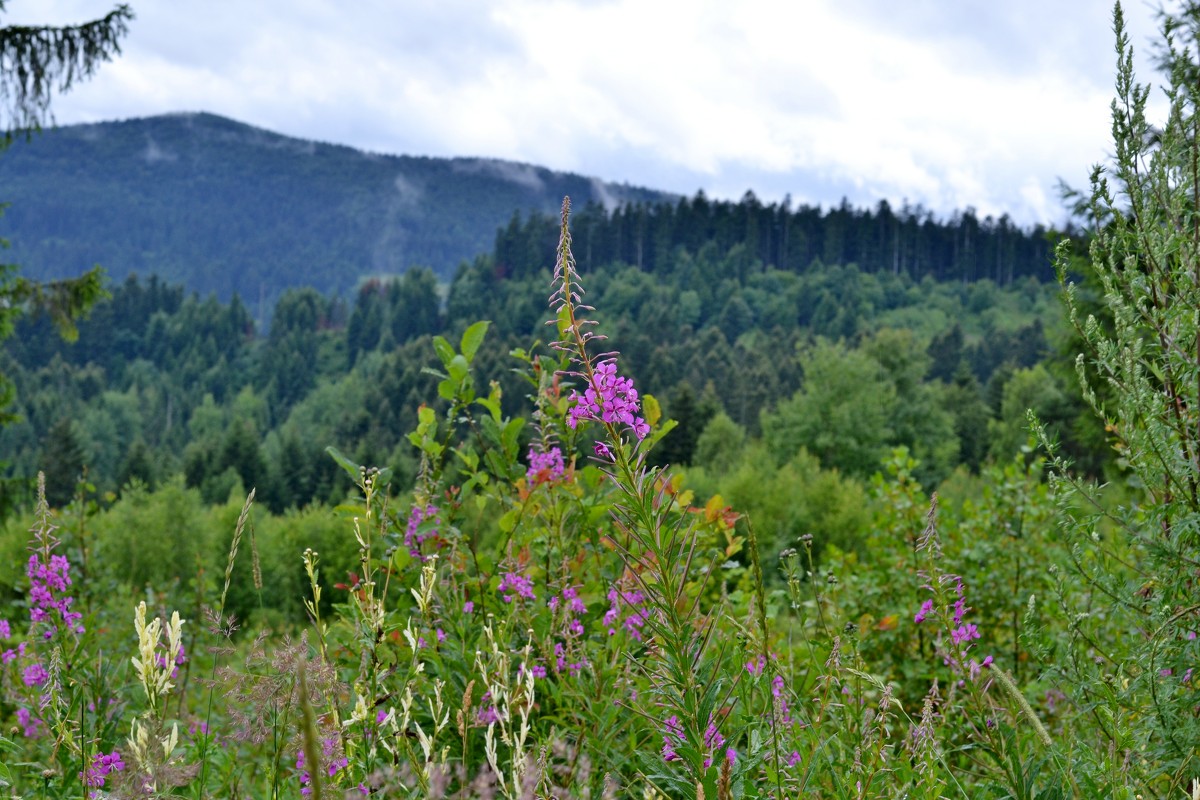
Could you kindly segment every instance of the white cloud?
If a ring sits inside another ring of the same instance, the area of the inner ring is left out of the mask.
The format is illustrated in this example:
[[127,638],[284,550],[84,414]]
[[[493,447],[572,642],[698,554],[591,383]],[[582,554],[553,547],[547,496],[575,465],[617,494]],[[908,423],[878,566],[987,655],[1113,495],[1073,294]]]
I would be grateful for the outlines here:
[[[211,111],[285,133],[385,152],[508,159],[686,193],[702,187],[712,195],[737,198],[748,188],[770,201],[790,192],[797,199],[835,205],[843,193],[861,205],[906,198],[944,214],[967,206],[1029,222],[1061,218],[1053,188],[1059,175],[1078,185],[1106,151],[1113,53],[1108,0],[1070,3],[915,0],[901,4],[886,0],[747,0],[736,4],[702,0],[503,0],[485,6],[461,0],[335,3],[330,0],[259,0],[254,3],[134,0],[136,18],[120,58],[56,103],[60,124],[197,109]],[[93,0],[47,0],[36,5],[16,2],[5,22],[74,22],[104,13],[109,4]],[[1140,49],[1153,27],[1147,6],[1129,3],[1132,40]]]

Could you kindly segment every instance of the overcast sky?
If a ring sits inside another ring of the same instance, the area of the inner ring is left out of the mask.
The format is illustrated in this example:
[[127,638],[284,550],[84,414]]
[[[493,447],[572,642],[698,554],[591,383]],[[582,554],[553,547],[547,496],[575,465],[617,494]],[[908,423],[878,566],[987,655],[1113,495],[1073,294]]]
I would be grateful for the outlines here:
[[[178,111],[208,111],[283,133],[385,153],[510,159],[689,195],[701,188],[711,196],[737,199],[750,188],[762,199],[833,205],[846,195],[856,206],[910,200],[944,215],[971,205],[982,215],[1008,213],[1020,223],[1061,222],[1065,216],[1055,188],[1059,177],[1083,187],[1091,166],[1110,152],[1108,110],[1112,94],[1114,54],[1109,0],[598,0],[466,2],[462,0],[130,0],[136,16],[119,58],[54,104],[58,124],[128,118]],[[99,0],[11,0],[0,24],[78,22],[104,14],[113,5]],[[1145,54],[1156,26],[1151,5],[1135,0],[1125,4],[1132,41]],[[1139,58],[1144,82],[1154,77]]]

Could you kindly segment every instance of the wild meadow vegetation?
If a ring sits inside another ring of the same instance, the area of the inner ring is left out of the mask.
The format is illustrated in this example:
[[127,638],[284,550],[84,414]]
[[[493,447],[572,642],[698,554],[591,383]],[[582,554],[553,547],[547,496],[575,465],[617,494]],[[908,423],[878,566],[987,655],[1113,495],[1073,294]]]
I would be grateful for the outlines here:
[[[196,300],[156,281],[127,283],[81,327],[83,356],[33,356],[60,346],[19,333],[5,355],[24,419],[0,430],[15,471],[40,458],[42,474],[29,496],[10,484],[11,515],[0,537],[0,584],[6,591],[0,630],[0,777],[15,797],[204,797],[1157,798],[1200,797],[1198,658],[1200,551],[1200,166],[1194,46],[1200,15],[1168,20],[1163,62],[1170,116],[1152,127],[1145,114],[1150,90],[1136,83],[1119,10],[1114,164],[1094,174],[1088,237],[1058,247],[1059,317],[1043,285],[998,270],[988,282],[955,283],[839,267],[779,268],[713,244],[663,257],[671,283],[628,263],[588,273],[575,263],[586,236],[564,201],[549,271],[512,274],[485,258],[461,269],[438,316],[437,282],[428,272],[366,287],[339,325],[331,301],[312,291],[287,297],[254,359],[243,345],[251,320],[240,305]],[[44,449],[33,446],[56,405],[69,411]],[[87,325],[107,320],[110,341],[91,339]],[[520,238],[514,226],[498,238],[498,252]]]

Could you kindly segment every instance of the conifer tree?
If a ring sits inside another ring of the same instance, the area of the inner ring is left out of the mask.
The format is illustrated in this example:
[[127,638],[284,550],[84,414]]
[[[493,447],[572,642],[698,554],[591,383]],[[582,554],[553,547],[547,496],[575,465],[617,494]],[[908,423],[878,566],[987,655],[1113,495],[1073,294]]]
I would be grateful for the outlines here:
[[[79,81],[90,77],[101,64],[120,52],[120,40],[127,32],[134,13],[122,3],[102,18],[78,25],[60,27],[15,25],[0,27],[0,152],[17,137],[31,135],[53,119],[50,104],[54,94],[67,91]],[[11,335],[17,318],[29,309],[49,314],[63,336],[70,340],[78,336],[74,321],[103,295],[102,274],[97,266],[78,278],[41,283],[19,277],[14,266],[0,263],[0,342]],[[11,382],[0,372],[0,426],[13,419],[4,410],[12,401],[14,392]],[[6,11],[6,0],[0,0],[0,15]]]

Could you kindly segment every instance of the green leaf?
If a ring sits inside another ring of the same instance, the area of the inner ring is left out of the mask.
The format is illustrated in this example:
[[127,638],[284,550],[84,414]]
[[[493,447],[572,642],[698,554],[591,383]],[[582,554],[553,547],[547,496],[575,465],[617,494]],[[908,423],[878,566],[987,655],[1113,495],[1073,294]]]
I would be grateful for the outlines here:
[[525,418],[518,417],[508,421],[503,428],[502,437],[502,444],[507,453],[515,455],[518,445],[518,438],[525,425]]
[[450,362],[455,356],[454,350],[447,340],[441,336],[435,336],[433,339],[434,348],[443,365],[448,368]]
[[482,431],[487,441],[498,446],[503,446],[501,429],[499,423],[491,417],[485,417],[479,420],[479,422]]
[[346,472],[356,484],[362,479],[361,466],[356,464],[339,451],[338,449],[329,445],[326,449],[326,453],[332,457]]
[[501,411],[499,403],[495,400],[489,397],[490,398],[480,398],[475,401],[477,404],[482,406],[489,411],[491,416],[490,418],[496,421],[500,420]]
[[501,478],[506,478],[509,470],[508,465],[498,451],[493,449],[488,449],[485,454],[485,459],[489,467],[494,474]]
[[408,550],[403,547],[397,547],[394,551],[392,557],[392,566],[399,574],[403,574],[413,559]]
[[467,328],[462,337],[461,342],[461,350],[468,363],[472,361],[482,342],[490,324],[490,321],[479,321]]
[[451,380],[460,385],[469,374],[469,367],[467,359],[461,355],[456,355],[446,364]]
[[643,410],[644,420],[652,427],[661,419],[661,408],[659,403],[653,395],[649,394],[642,394]]
[[520,508],[513,508],[508,511],[499,518],[498,525],[501,531],[505,533],[511,533],[515,527],[520,514]]

